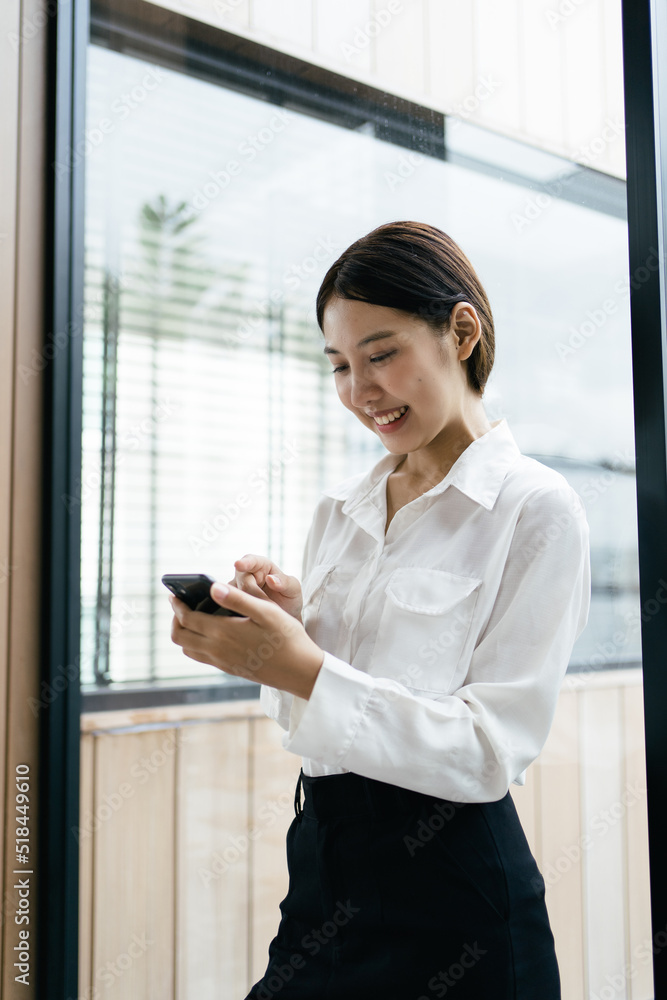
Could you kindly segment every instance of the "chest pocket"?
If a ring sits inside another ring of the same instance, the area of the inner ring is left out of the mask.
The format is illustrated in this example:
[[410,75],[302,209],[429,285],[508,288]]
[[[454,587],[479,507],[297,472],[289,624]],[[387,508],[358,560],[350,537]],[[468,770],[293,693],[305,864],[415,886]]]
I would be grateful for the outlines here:
[[448,694],[458,686],[457,668],[465,651],[474,638],[469,632],[482,580],[437,569],[406,567],[397,569],[391,574],[385,588],[385,596],[369,671],[372,675],[395,678],[415,692],[431,696]]
[[322,563],[314,566],[302,583],[302,619],[305,628],[310,637],[314,639],[314,630],[318,616],[322,599],[326,588],[327,582],[335,568],[335,564],[329,563]]

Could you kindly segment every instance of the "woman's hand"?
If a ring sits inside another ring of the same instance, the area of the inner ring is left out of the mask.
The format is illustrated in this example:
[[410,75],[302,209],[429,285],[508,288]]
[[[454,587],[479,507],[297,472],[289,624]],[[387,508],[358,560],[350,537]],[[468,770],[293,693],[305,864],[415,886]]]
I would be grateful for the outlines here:
[[234,580],[228,583],[258,597],[263,595],[289,614],[301,622],[302,598],[301,586],[299,580],[282,572],[279,567],[267,557],[254,554],[247,554],[234,562],[236,571]]
[[264,595],[257,596],[244,592],[238,587],[214,583],[209,594],[219,604],[246,616],[242,618],[214,615],[194,611],[173,595],[169,597],[174,613],[171,636],[174,643],[181,646],[185,655],[200,662],[209,664],[229,674],[241,676],[288,692],[308,700],[324,658],[324,651],[309,637],[301,623]]

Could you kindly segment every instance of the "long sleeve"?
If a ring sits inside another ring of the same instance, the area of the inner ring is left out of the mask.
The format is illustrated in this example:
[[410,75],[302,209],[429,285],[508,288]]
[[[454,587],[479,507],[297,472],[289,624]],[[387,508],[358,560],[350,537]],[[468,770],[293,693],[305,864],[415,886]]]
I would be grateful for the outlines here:
[[[262,684],[260,690],[260,705],[267,716],[273,719],[285,730],[289,730],[290,720],[290,711],[292,707],[294,696],[290,693]],[[320,507],[318,502],[304,545],[301,572],[301,582],[305,582],[311,567],[313,542],[316,532],[318,514]]]
[[525,503],[516,524],[493,607],[475,645],[463,684],[451,693],[432,698],[416,694],[394,678],[369,675],[327,652],[309,700],[293,698],[283,747],[317,762],[455,801],[494,801],[504,796],[513,780],[537,757],[547,737],[574,642],[587,624],[590,602],[589,530],[582,504],[570,486],[541,489]]

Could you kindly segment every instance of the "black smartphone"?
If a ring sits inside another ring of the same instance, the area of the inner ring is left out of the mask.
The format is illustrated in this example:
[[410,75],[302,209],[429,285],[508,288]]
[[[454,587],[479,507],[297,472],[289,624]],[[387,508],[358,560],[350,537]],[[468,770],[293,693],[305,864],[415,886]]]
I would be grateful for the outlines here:
[[161,578],[164,585],[177,597],[193,610],[215,615],[246,617],[235,611],[220,606],[210,596],[210,588],[215,581],[205,574],[165,574]]

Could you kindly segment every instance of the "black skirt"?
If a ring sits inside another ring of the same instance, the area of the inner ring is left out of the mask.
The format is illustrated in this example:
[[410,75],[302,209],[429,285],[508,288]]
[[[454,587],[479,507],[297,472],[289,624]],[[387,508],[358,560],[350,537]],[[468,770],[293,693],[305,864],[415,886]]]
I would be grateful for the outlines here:
[[295,815],[287,834],[288,892],[280,904],[281,920],[269,948],[269,961],[262,979],[253,986],[246,1000],[426,1000],[444,997],[467,1000],[560,1000],[560,978],[544,897],[545,885],[527,842],[510,794],[492,803],[460,804],[350,773],[310,778],[301,772],[296,786]]

